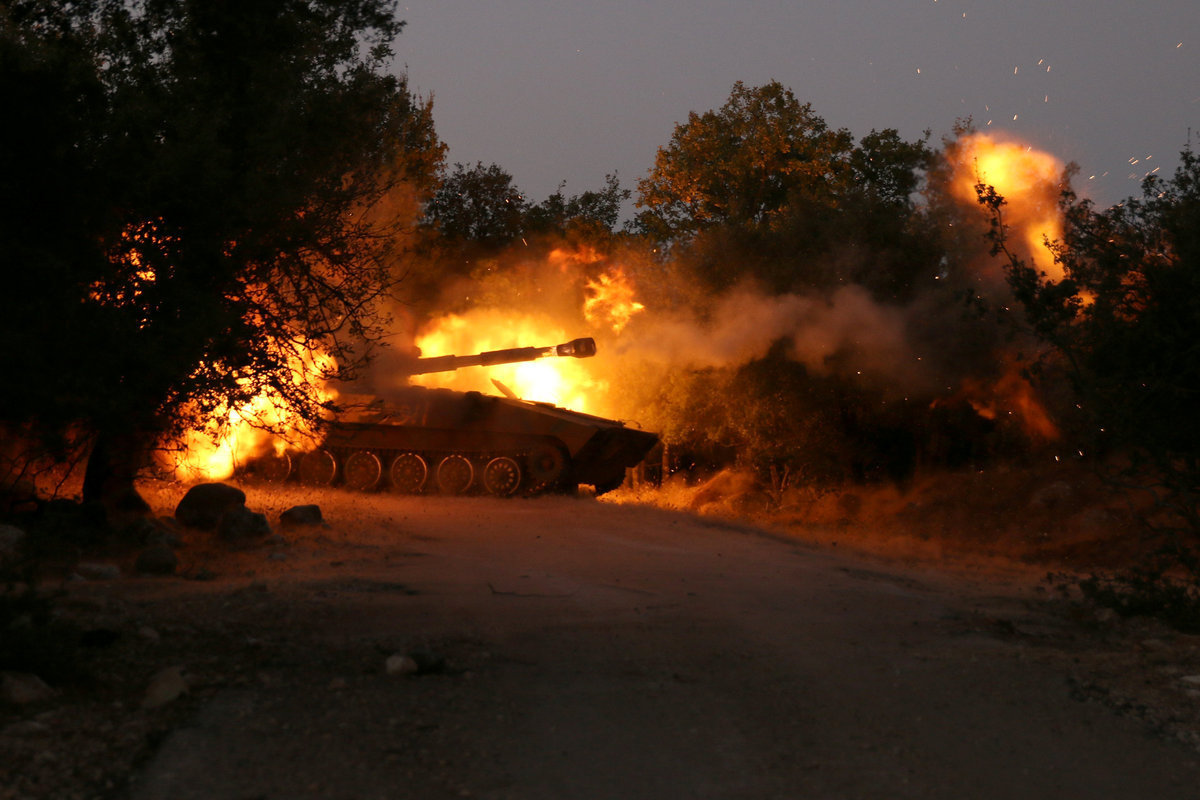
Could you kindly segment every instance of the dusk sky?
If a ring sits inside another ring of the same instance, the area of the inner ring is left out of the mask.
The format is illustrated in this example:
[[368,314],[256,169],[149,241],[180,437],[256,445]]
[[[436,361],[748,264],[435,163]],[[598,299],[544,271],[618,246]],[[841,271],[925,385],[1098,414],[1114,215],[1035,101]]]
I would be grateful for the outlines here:
[[1156,168],[1169,178],[1194,126],[1200,132],[1200,10],[1192,0],[719,0],[515,0],[505,1],[436,0],[402,3],[399,12],[408,24],[397,45],[398,60],[407,70],[412,91],[434,97],[434,116],[440,138],[450,146],[448,162],[496,164],[509,172],[531,202],[541,202],[565,180],[567,196],[602,187],[605,173],[617,172],[623,187],[635,190],[679,121],[724,105],[736,80],[752,87],[777,79],[834,128],[848,128],[858,139],[873,129],[894,128],[910,140],[931,129],[935,143],[950,132],[957,118],[971,117],[979,129],[1009,134],[1082,168],[1075,187],[1103,206],[1137,193],[1141,176]]

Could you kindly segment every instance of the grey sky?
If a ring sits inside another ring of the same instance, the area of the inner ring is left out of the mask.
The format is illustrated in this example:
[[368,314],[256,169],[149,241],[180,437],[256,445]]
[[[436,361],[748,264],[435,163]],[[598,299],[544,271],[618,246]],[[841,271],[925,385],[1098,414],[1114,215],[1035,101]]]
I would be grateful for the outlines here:
[[534,203],[543,200],[565,179],[567,195],[601,187],[605,173],[618,172],[623,186],[633,190],[687,113],[721,107],[736,80],[753,87],[777,79],[832,126],[848,128],[856,137],[890,126],[912,140],[929,128],[936,140],[949,133],[956,119],[971,116],[979,129],[1004,131],[1081,168],[1076,187],[1103,205],[1137,193],[1140,177],[1156,167],[1169,177],[1193,125],[1200,131],[1200,7],[1192,0],[882,0],[517,0],[486,2],[437,0],[400,4],[408,24],[396,48],[415,92],[433,95],[437,132],[450,147],[449,162],[500,164]]

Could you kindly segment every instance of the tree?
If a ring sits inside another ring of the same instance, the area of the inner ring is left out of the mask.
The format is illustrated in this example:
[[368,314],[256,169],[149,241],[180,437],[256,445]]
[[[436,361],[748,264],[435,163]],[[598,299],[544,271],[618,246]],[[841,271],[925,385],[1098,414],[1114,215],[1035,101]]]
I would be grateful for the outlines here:
[[640,181],[638,206],[648,208],[641,221],[648,229],[671,238],[689,235],[715,225],[751,227],[769,224],[791,202],[796,193],[817,197],[830,193],[846,168],[852,140],[848,130],[830,130],[823,119],[814,113],[810,104],[800,104],[790,90],[773,81],[759,88],[748,88],[738,81],[726,103],[717,111],[690,113],[687,122],[676,126],[670,143],[658,151],[650,176]]
[[928,237],[915,210],[914,198],[931,155],[925,139],[905,143],[895,130],[873,131],[856,144],[846,129],[831,129],[821,117],[777,81],[752,89],[738,82],[720,110],[690,115],[687,122],[676,126],[670,143],[658,151],[652,173],[638,184],[639,230],[671,245],[715,289],[722,289],[751,276],[775,292],[828,288],[849,282],[862,282],[881,295],[902,296],[918,264],[929,261]]
[[1003,214],[1004,200],[991,187],[979,186],[980,197],[993,214],[993,240],[998,251],[1006,255],[1008,281],[1025,309],[1034,333],[1050,348],[1042,374],[1065,373],[1076,395],[1076,434],[1086,446],[1122,454],[1130,459],[1122,478],[1153,490],[1163,506],[1194,537],[1200,534],[1200,421],[1196,415],[1200,394],[1200,160],[1188,146],[1172,179],[1150,176],[1142,184],[1142,195],[1102,211],[1066,190],[1061,203],[1065,218],[1062,239],[1052,245],[1055,260],[1062,268],[1064,277],[1055,281],[1008,249]]
[[324,412],[302,363],[323,378],[343,378],[362,366],[381,330],[378,302],[393,284],[405,226],[433,181],[444,151],[433,130],[430,102],[412,97],[403,77],[388,73],[392,44],[402,29],[391,0],[142,0],[98,0],[69,4],[32,0],[5,4],[0,19],[0,103],[20,111],[0,135],[4,196],[21,199],[21,213],[0,220],[0,240],[12,280],[0,307],[5,340],[25,343],[0,354],[0,373],[23,384],[0,399],[0,423],[46,441],[74,431],[103,442],[92,478],[89,489],[104,485],[129,486],[143,450],[153,441],[205,423],[265,392],[313,422]]
[[622,206],[631,196],[631,190],[621,188],[618,177],[614,174],[607,174],[605,178],[605,187],[600,190],[590,190],[568,198],[563,195],[564,183],[559,186],[558,190],[539,205],[531,207],[526,214],[525,227],[530,233],[552,233],[563,234],[574,232],[600,236],[612,233],[619,220]]
[[495,163],[485,167],[480,161],[471,168],[457,162],[448,175],[443,176],[435,193],[425,208],[424,224],[435,231],[440,237],[459,243],[471,243],[493,249],[507,245],[522,236],[527,203],[520,190],[514,185],[512,176]]

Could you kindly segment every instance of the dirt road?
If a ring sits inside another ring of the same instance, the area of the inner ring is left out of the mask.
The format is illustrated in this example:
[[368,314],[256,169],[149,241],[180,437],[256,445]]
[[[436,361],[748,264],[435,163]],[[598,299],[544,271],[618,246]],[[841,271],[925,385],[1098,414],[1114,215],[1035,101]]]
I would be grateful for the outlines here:
[[[213,647],[188,662],[195,710],[169,734],[127,787],[133,800],[268,798],[655,798],[1196,798],[1200,792],[1200,760],[1194,750],[1150,731],[1144,721],[1083,698],[1059,659],[1043,657],[1068,635],[1063,622],[1028,605],[1020,583],[987,585],[907,571],[807,547],[760,531],[642,507],[563,498],[524,501],[350,496],[334,492],[314,498],[325,510],[328,529],[291,536],[290,544],[221,561],[193,550],[188,568],[215,571],[215,581],[148,580],[128,582],[122,596],[164,636],[208,637]],[[423,650],[445,659],[443,668],[417,675],[387,675],[388,656]],[[251,494],[248,505],[274,513],[297,499]]]

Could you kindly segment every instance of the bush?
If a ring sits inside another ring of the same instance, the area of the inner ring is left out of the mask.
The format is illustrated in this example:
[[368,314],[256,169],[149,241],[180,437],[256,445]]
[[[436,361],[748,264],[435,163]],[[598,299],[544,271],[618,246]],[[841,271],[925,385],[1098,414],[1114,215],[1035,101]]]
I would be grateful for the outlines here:
[[1079,582],[1079,587],[1085,596],[1102,607],[1111,609],[1123,617],[1147,617],[1159,620],[1184,633],[1200,633],[1200,562],[1195,551],[1175,546],[1165,548],[1142,565],[1111,575],[1093,575]]

